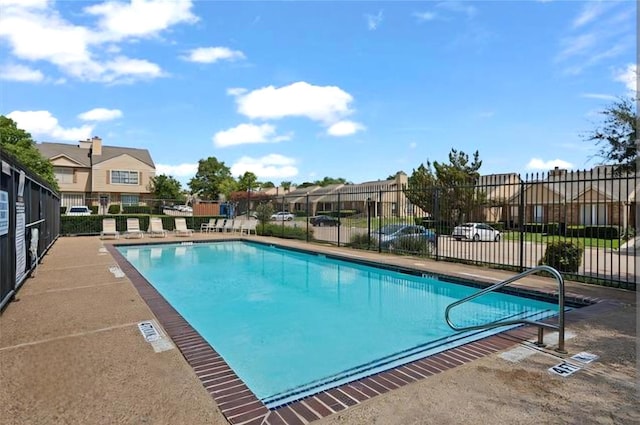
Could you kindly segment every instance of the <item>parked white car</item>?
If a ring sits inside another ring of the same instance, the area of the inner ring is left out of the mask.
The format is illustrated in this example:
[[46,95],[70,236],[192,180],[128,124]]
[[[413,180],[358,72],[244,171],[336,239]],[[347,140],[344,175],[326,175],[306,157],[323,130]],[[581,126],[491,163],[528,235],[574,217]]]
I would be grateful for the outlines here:
[[284,211],[282,212],[278,212],[272,215],[271,216],[271,220],[284,221],[290,221],[294,219],[294,215],[288,212]]
[[84,216],[91,215],[91,210],[86,206],[72,206],[67,208],[66,215],[73,216]]
[[499,231],[488,225],[483,223],[466,223],[455,227],[452,233],[452,237],[458,240],[466,239],[474,241],[494,241],[499,242],[501,235]]

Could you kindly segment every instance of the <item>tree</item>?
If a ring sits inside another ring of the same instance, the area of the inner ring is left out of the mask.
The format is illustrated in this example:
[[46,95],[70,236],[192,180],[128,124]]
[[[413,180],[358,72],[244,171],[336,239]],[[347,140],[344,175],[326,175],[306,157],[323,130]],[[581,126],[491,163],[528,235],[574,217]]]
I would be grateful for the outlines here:
[[473,161],[469,163],[469,157],[466,153],[452,149],[449,155],[449,163],[429,162],[420,165],[408,179],[408,186],[405,193],[411,202],[426,212],[433,215],[440,212],[440,218],[458,223],[466,216],[469,216],[476,207],[482,204],[484,198],[483,194],[478,192],[475,187],[480,175],[478,171],[482,164],[477,150],[473,156]]
[[185,198],[182,192],[181,183],[173,177],[162,174],[151,178],[149,185],[149,189],[152,193],[155,199],[168,200],[177,200],[181,203]]
[[334,184],[348,184],[347,180],[344,178],[333,178],[326,176],[321,180],[317,180],[313,183],[320,186],[326,186]]
[[635,102],[629,98],[622,98],[611,105],[601,112],[604,116],[603,123],[591,133],[587,136],[587,140],[596,142],[600,149],[596,154],[607,162],[618,164],[614,169],[616,173],[627,172],[635,172],[637,168],[636,163],[638,156],[637,134],[638,116]]
[[49,183],[54,190],[60,190],[54,174],[53,167],[50,161],[41,154],[31,136],[28,132],[18,128],[15,122],[11,119],[3,115],[0,115],[0,147],[18,159],[21,163],[48,183]]
[[258,182],[258,185],[262,188],[264,189],[275,188],[275,184],[273,182],[269,181],[265,182]]
[[285,191],[285,192],[289,192],[292,185],[292,182],[290,181],[283,181],[280,183],[280,187],[281,185]]
[[238,178],[238,183],[235,190],[242,191],[246,191],[250,189],[254,189],[258,187],[257,182],[257,176],[252,172],[248,171]]
[[194,178],[191,179],[188,185],[193,193],[198,195],[202,199],[213,200],[217,200],[220,194],[227,196],[235,189],[236,183],[232,176],[229,168],[224,163],[219,161],[214,157],[207,157],[209,158],[199,160],[198,166],[198,170]]

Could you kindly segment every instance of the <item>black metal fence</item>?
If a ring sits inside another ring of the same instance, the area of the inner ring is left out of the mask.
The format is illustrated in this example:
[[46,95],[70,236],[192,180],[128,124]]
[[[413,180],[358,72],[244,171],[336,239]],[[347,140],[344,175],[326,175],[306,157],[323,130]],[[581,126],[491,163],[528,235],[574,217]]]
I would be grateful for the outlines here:
[[[345,185],[330,191],[310,187],[270,199],[275,210],[292,212],[296,218],[279,223],[284,233],[285,227],[302,227],[309,230],[307,239],[345,246],[404,254],[417,254],[436,259],[523,271],[542,262],[555,266],[569,279],[635,290],[637,281],[636,256],[640,254],[640,242],[637,236],[637,216],[638,176],[633,174],[618,175],[609,167],[597,167],[589,171],[568,172],[556,169],[548,173],[527,175],[507,174],[484,176],[475,184],[451,186],[415,187],[384,186],[384,181],[374,190],[356,185]],[[319,221],[310,218],[325,215],[340,219]],[[464,223],[477,223],[483,226],[459,227]],[[390,234],[395,229],[401,233]]]
[[45,253],[58,237],[60,225],[60,203],[58,195],[51,189],[49,185],[4,151],[0,150],[1,169],[0,174],[0,310],[4,308],[27,277],[36,266],[38,260]]

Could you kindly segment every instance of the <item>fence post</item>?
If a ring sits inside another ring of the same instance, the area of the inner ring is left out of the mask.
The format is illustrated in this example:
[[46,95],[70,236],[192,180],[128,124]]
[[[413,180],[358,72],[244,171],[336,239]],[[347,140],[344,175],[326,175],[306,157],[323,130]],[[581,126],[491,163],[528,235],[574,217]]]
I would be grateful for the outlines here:
[[381,246],[381,240],[382,218],[381,210],[382,202],[382,190],[379,190],[379,192],[378,205],[376,209],[378,216],[378,250],[379,254],[382,251]]
[[[439,193],[439,189],[435,187],[434,196],[434,208],[436,223],[440,223],[440,216]],[[439,261],[439,236],[438,227],[441,227],[436,225],[435,228],[435,249],[436,253],[435,257],[436,261]]]
[[337,227],[337,246],[340,247],[340,241],[341,243],[340,236],[341,226],[340,228],[341,214],[340,193],[339,191],[337,195],[338,211],[338,223],[336,227]]
[[310,220],[309,213],[309,195],[307,192],[306,197],[306,210],[305,214],[306,218],[306,242],[309,242],[309,218]]
[[[525,187],[525,183],[520,178],[520,190],[518,211],[519,221],[519,251],[520,255],[519,266],[519,270],[520,272],[524,271],[524,222],[525,218],[524,216],[525,208],[524,203]],[[525,180],[527,177],[525,175]]]

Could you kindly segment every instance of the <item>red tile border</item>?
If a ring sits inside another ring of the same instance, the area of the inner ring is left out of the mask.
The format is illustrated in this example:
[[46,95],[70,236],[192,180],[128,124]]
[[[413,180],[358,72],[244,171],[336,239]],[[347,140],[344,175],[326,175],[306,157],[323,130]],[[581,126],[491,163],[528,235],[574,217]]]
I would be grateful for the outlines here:
[[[267,408],[243,382],[223,359],[198,333],[112,245],[105,246],[138,291],[168,335],[183,355],[231,425],[303,425],[346,409],[376,396],[461,365],[506,349],[537,335],[537,328],[530,326],[519,327],[475,341],[381,372],[336,387],[271,410]],[[590,306],[567,312],[564,319],[567,323],[581,320],[614,308],[616,304],[608,300],[590,298],[568,293],[566,299],[574,303],[594,303]],[[536,293],[540,296],[554,296],[554,291]],[[526,289],[521,292],[532,293]]]

